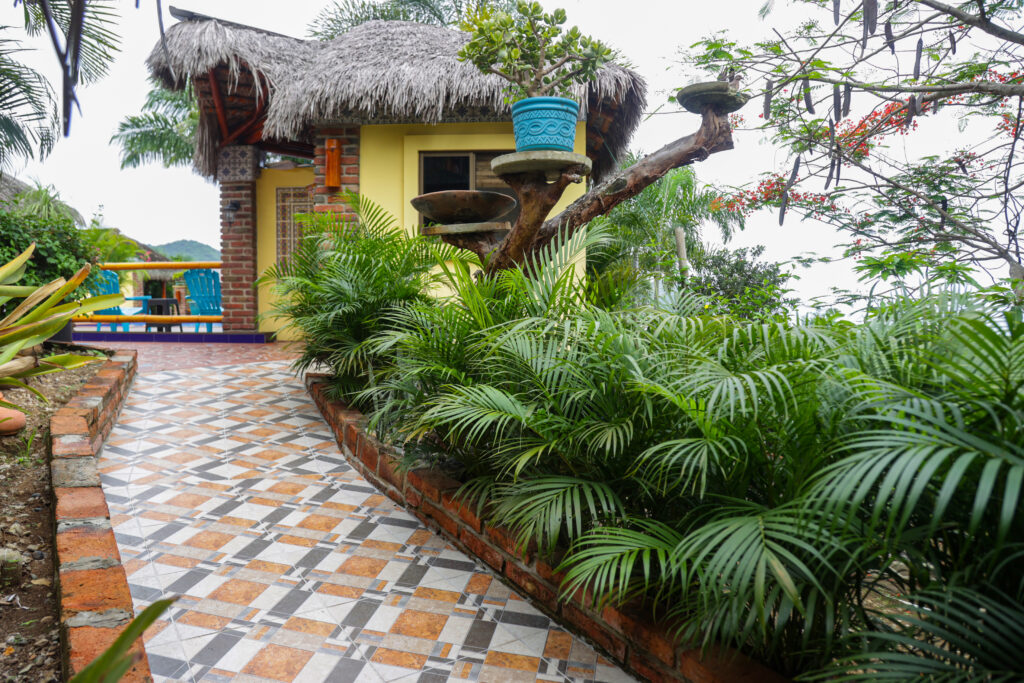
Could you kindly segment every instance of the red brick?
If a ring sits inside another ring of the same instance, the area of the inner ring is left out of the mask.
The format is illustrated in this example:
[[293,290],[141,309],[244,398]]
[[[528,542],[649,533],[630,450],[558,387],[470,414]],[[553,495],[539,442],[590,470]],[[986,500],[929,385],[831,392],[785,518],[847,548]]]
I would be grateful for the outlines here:
[[514,560],[510,560],[505,563],[504,574],[524,591],[553,610],[557,610],[557,594],[554,587],[521,567]]
[[496,571],[501,572],[505,563],[503,557],[499,551],[484,539],[471,532],[468,528],[462,527],[459,536],[459,540],[470,550],[472,554],[479,558],[495,569]]
[[57,533],[56,541],[57,551],[60,563],[73,562],[92,557],[113,559],[121,562],[115,538],[112,529],[97,529],[85,527],[79,527]]
[[424,500],[420,509],[440,527],[454,538],[458,538],[459,532],[459,527],[458,522],[447,514],[443,509],[436,506]]
[[59,412],[51,417],[50,424],[50,432],[51,436],[66,435],[89,435],[89,425],[83,417],[68,415],[64,415]]
[[703,656],[699,649],[680,651],[678,669],[683,677],[696,683],[788,683],[786,678],[739,653],[721,647],[713,647]]
[[565,577],[565,573],[556,571],[554,567],[560,564],[561,558],[552,558],[550,563],[544,560],[537,559],[535,567],[539,576],[549,582],[555,585],[561,585]]
[[132,612],[132,601],[123,567],[119,565],[111,568],[70,571],[61,571],[59,575],[61,602],[61,610],[66,616],[82,611],[102,611],[112,609],[121,609]]
[[[404,490],[405,482],[405,476],[398,471],[399,461],[388,453],[386,447],[379,450],[379,459],[378,472],[381,478],[393,486],[400,492]],[[404,496],[401,496],[400,502],[404,502]]]
[[[103,628],[85,626],[67,629],[68,660],[73,674],[77,673],[100,655],[110,646],[125,627],[115,628]],[[141,639],[133,644],[131,651],[136,658],[135,662],[129,671],[120,679],[121,683],[140,683],[151,680],[150,670]]]
[[422,498],[419,492],[415,488],[408,486],[405,490],[405,503],[412,508],[418,508],[422,502]]
[[52,444],[52,455],[55,457],[81,457],[92,456],[95,452],[92,447],[91,440],[87,435],[80,436],[76,435],[64,436],[53,439]]
[[632,639],[645,651],[668,667],[675,667],[675,639],[671,636],[667,626],[644,620],[637,620],[631,624],[633,630]]
[[450,490],[457,489],[461,484],[456,480],[432,469],[421,468],[409,471],[407,475],[407,481],[422,493],[426,498],[436,502],[440,502],[442,493]]
[[379,444],[372,438],[362,433],[358,441],[357,456],[368,470],[375,473],[378,471],[379,453]]
[[641,676],[645,680],[651,683],[659,683],[675,681],[679,680],[679,678],[664,671],[657,664],[645,657],[642,652],[631,650],[629,655],[628,666]]
[[561,613],[566,620],[580,628],[586,635],[603,648],[614,658],[620,661],[624,661],[626,657],[627,646],[625,641],[600,622],[594,619],[573,604],[563,603]]
[[71,488],[58,488],[54,490],[57,501],[56,512],[56,519],[60,521],[70,519],[97,517],[109,517],[109,512],[102,489],[98,487],[73,487]]
[[513,532],[506,527],[499,525],[487,526],[486,532],[487,536],[499,547],[511,556],[522,559],[525,563],[529,563],[534,549],[532,542],[520,543]]
[[469,526],[477,533],[481,533],[482,523],[476,513],[476,504],[467,504],[457,499],[455,491],[442,492],[442,504],[448,511],[458,517]]

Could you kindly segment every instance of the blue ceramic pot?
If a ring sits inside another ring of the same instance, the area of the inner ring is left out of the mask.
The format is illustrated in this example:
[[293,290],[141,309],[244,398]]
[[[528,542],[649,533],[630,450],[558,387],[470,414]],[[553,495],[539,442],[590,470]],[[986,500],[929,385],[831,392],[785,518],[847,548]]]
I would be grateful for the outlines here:
[[572,152],[573,150],[579,106],[576,101],[559,97],[531,97],[516,102],[511,105],[513,125],[517,152],[536,150],[556,150]]

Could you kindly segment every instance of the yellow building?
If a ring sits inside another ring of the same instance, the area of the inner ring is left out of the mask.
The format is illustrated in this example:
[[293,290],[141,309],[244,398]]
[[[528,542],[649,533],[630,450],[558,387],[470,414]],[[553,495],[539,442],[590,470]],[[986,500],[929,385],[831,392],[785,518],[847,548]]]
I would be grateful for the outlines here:
[[[294,215],[312,211],[351,215],[342,193],[357,192],[383,207],[407,230],[417,230],[421,218],[408,202],[418,194],[438,189],[477,189],[512,193],[490,170],[490,159],[515,150],[510,115],[503,91],[503,81],[456,59],[467,34],[450,29],[407,22],[374,21],[357,27],[331,41],[302,40],[175,9],[179,22],[166,31],[166,48],[158,43],[148,61],[151,71],[168,89],[194,88],[201,112],[195,157],[196,171],[220,182],[223,315],[225,330],[257,330],[257,314],[270,309],[269,293],[252,285],[260,273],[290,254],[301,234]],[[590,157],[596,181],[614,169],[644,109],[645,84],[635,72],[613,65],[601,69],[595,81],[576,90],[581,112],[576,131],[575,152]],[[555,212],[584,193],[583,184],[568,188]],[[263,319],[258,330],[276,332],[279,322]],[[268,154],[283,155],[287,161],[268,161]]]

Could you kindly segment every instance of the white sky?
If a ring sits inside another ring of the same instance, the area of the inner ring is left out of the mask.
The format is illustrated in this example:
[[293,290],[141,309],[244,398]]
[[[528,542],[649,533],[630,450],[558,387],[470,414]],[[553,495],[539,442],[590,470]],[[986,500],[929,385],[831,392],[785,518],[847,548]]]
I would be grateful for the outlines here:
[[[218,201],[217,188],[185,168],[169,169],[156,165],[120,171],[118,149],[107,142],[123,116],[139,112],[148,88],[145,59],[159,39],[154,0],[142,0],[139,10],[131,0],[122,0],[122,49],[105,81],[78,89],[82,113],[73,117],[71,137],[60,141],[52,154],[42,163],[30,162],[12,169],[15,176],[56,186],[64,199],[87,217],[102,211],[104,223],[146,243],[160,244],[179,239],[194,239],[219,248]],[[678,63],[678,51],[714,31],[726,28],[739,42],[751,41],[786,25],[788,10],[777,11],[767,23],[756,16],[762,0],[719,0],[712,4],[680,0],[542,0],[545,7],[566,7],[570,23],[620,50],[649,83],[649,108],[677,112],[679,106],[667,103],[668,92],[690,82],[696,74],[684,72]],[[303,38],[308,25],[327,0],[175,0],[175,6]],[[829,253],[838,238],[828,226],[815,222],[799,222],[792,212],[781,229],[775,216],[764,212],[751,220],[746,231],[733,240],[731,246],[767,245],[766,258],[783,261],[809,251]],[[759,132],[739,131],[735,136],[736,150],[718,154],[695,167],[701,179],[723,185],[739,185],[786,164],[786,156],[760,141]],[[651,151],[696,129],[698,117],[684,113],[654,115],[643,123],[631,146],[636,150]],[[795,292],[804,298],[825,294],[832,285],[854,288],[856,281],[848,267],[832,265],[801,271]],[[34,54],[23,54],[23,59],[56,80],[56,60],[45,38],[27,43],[39,50]],[[21,27],[21,8],[0,4],[0,25]],[[747,118],[756,118],[757,102],[748,105]],[[174,24],[165,1],[165,25]]]

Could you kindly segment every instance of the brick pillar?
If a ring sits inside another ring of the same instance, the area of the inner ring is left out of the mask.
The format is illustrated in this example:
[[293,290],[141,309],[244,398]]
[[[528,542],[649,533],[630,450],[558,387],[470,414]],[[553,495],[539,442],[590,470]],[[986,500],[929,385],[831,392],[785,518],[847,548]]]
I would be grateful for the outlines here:
[[[223,325],[224,331],[255,330],[257,307],[255,280],[257,276],[256,267],[256,200],[255,181],[259,173],[259,150],[250,146],[230,146],[221,150],[218,165],[218,179],[220,184],[221,254],[222,265],[221,274]],[[237,208],[232,211],[229,207],[237,202]]]
[[[315,155],[315,173],[314,210],[318,212],[332,212],[343,218],[350,219],[355,217],[340,195],[345,190],[359,193],[359,126],[343,126],[341,127],[321,128],[316,132]],[[341,187],[325,187],[325,143],[326,139],[338,139],[341,146]]]

